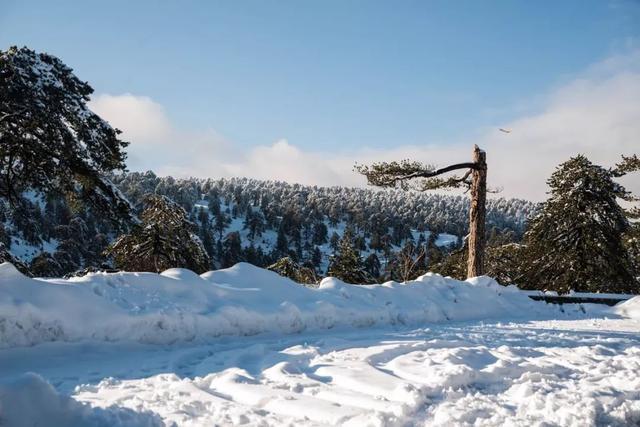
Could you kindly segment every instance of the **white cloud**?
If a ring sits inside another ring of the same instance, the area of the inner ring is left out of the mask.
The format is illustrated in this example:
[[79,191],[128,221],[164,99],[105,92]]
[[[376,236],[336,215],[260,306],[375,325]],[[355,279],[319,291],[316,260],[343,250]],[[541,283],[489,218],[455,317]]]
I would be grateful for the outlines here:
[[129,94],[117,95],[102,94],[90,100],[89,107],[113,126],[123,131],[121,138],[131,143],[127,149],[128,157],[127,164],[130,170],[141,171],[152,170],[161,175],[172,175],[181,177],[196,176],[218,176],[218,163],[233,156],[231,145],[212,129],[200,131],[183,131],[176,128],[166,114],[163,107],[148,97]]
[[[472,144],[477,143],[487,151],[489,166],[489,179],[492,186],[503,188],[502,196],[544,200],[546,190],[546,179],[559,163],[578,153],[583,153],[596,163],[611,166],[620,159],[620,154],[631,154],[640,150],[640,50],[624,55],[614,56],[589,68],[584,74],[547,95],[540,110],[507,123],[493,124],[485,130],[474,130],[477,138],[446,145],[404,146],[383,150],[366,148],[340,152],[304,151],[283,139],[269,145],[256,146],[243,152],[236,148],[214,131],[184,132],[174,127],[161,106],[149,98],[130,95],[100,95],[90,103],[94,111],[124,131],[123,136],[132,142],[129,148],[129,167],[133,170],[152,169],[161,175],[215,177],[244,176],[320,185],[364,185],[363,179],[352,171],[354,162],[367,163],[374,161],[409,158],[441,165],[469,160]],[[630,189],[640,193],[640,179],[633,177],[626,182]],[[513,131],[508,134],[498,131],[499,126]]]
[[102,94],[92,99],[89,105],[92,110],[125,132],[125,137],[139,144],[154,144],[166,141],[172,132],[172,126],[161,105],[155,102],[151,98],[129,94],[117,95]]

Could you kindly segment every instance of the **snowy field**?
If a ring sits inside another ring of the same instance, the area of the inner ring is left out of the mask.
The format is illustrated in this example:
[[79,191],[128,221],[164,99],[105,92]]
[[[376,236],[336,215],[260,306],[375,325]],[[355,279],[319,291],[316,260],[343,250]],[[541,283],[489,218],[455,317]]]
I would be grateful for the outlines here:
[[269,272],[245,265],[197,276],[184,270],[171,270],[161,275],[128,273],[100,274],[72,280],[34,280],[23,277],[6,263],[0,269],[0,426],[65,425],[176,425],[180,426],[241,425],[351,425],[358,426],[415,425],[640,425],[640,297],[613,307],[586,305],[564,309],[531,300],[515,288],[504,288],[485,278],[464,282],[427,275],[414,282],[354,287],[329,278],[317,289],[304,288]]

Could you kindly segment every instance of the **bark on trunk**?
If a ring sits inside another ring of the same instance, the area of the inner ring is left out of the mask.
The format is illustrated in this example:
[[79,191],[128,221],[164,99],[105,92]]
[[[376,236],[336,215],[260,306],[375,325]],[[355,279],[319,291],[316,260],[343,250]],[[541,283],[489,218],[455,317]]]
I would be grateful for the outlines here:
[[470,231],[468,245],[468,254],[467,277],[469,278],[484,275],[484,267],[485,233],[487,174],[486,153],[475,144],[473,154],[473,160],[477,167],[472,172],[471,200],[470,213]]

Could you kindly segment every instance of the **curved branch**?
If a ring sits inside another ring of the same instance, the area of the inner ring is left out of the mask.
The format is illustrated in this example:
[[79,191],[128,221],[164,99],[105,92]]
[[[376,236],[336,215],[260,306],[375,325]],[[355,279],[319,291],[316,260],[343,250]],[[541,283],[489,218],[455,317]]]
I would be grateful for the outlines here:
[[[419,176],[419,177],[423,177],[427,178],[432,177],[446,173],[454,170],[461,169],[469,169],[478,170],[480,169],[480,165],[476,163],[470,162],[465,163],[461,163],[448,166],[443,168],[437,169],[435,171],[429,172]],[[469,175],[467,174],[465,177]]]
[[[436,187],[447,186],[452,186],[456,187],[465,182],[469,175],[471,170],[479,170],[484,166],[474,162],[459,163],[436,169],[418,162],[412,162],[407,159],[401,162],[379,163],[375,163],[370,166],[360,165],[355,166],[356,171],[366,176],[369,184],[384,187],[394,187],[398,185],[407,186],[406,182],[418,178],[425,178],[423,184],[432,189]],[[438,179],[432,180],[430,179],[458,169],[468,169],[468,171],[462,178],[458,177],[453,177],[449,179]]]

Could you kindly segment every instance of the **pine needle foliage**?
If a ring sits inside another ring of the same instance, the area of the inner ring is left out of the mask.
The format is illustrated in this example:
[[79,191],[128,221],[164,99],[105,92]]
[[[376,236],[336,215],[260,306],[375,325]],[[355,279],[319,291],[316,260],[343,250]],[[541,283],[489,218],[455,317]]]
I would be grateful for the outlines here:
[[354,246],[352,233],[348,228],[340,240],[337,249],[331,257],[327,273],[328,276],[335,277],[347,283],[356,284],[362,284],[371,283],[372,279],[365,269],[363,262],[359,253]]
[[273,271],[298,283],[313,287],[319,282],[319,277],[312,269],[298,264],[289,257],[284,257],[266,268]]
[[46,193],[64,195],[72,205],[87,204],[107,213],[117,221],[123,218],[130,220],[130,205],[118,189],[106,178],[104,174],[117,170],[125,170],[125,148],[128,144],[118,138],[120,131],[113,128],[88,108],[87,103],[93,90],[89,84],[78,79],[70,68],[54,56],[24,48],[11,47],[6,51],[0,51],[0,195],[15,205],[25,190],[39,190]]
[[106,251],[106,255],[112,257],[117,268],[129,271],[144,271],[159,272],[173,267],[187,268],[197,273],[202,273],[210,269],[210,259],[201,241],[194,232],[195,226],[188,218],[183,208],[164,196],[150,195],[144,199],[144,209],[141,215],[142,224],[134,227],[133,231],[118,238]]
[[640,164],[636,156],[623,158],[623,162],[611,170],[591,163],[584,155],[578,155],[559,165],[548,181],[551,196],[544,204],[542,210],[531,222],[529,230],[525,235],[527,259],[526,286],[538,289],[552,290],[564,293],[571,290],[589,292],[629,292],[636,293],[640,290],[630,255],[623,243],[623,236],[631,227],[625,212],[616,199],[634,200],[634,196],[613,179],[640,169]]

